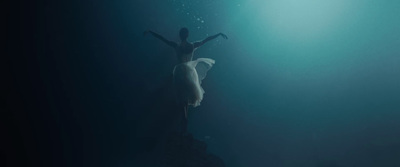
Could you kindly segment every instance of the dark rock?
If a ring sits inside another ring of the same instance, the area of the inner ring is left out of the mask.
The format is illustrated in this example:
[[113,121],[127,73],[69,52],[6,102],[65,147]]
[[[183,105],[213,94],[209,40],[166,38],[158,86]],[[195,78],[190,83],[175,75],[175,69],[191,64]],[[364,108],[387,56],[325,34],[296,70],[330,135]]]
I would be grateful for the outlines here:
[[148,151],[152,153],[148,155],[146,160],[156,160],[158,164],[153,166],[172,167],[223,167],[225,166],[221,158],[207,152],[207,145],[205,142],[195,139],[191,134],[187,133],[187,120],[185,117],[183,107],[180,107],[175,100],[175,91],[172,85],[172,75],[166,79],[165,83],[148,96],[150,102],[152,102],[145,105],[150,107],[144,113],[150,116],[146,119],[142,115],[141,119],[142,121],[149,122],[146,130],[150,132],[145,138],[154,138],[158,140],[154,141],[146,141],[151,143]]

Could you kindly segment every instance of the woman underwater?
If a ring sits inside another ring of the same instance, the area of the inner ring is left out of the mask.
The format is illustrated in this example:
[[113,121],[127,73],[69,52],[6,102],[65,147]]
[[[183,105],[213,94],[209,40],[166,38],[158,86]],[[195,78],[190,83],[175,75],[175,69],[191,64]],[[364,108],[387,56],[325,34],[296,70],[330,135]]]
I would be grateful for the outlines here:
[[180,28],[179,34],[181,41],[179,44],[175,42],[167,40],[162,36],[152,31],[145,31],[144,34],[145,35],[149,33],[151,34],[173,48],[174,48],[178,59],[178,64],[174,67],[173,74],[174,85],[176,89],[178,103],[183,107],[185,115],[185,121],[187,118],[188,106],[191,105],[195,107],[199,106],[203,98],[204,91],[201,86],[201,82],[205,77],[207,72],[212,66],[216,62],[212,59],[208,58],[199,58],[195,60],[192,60],[194,51],[201,46],[209,41],[221,36],[225,39],[227,39],[226,35],[222,33],[207,37],[207,38],[201,41],[191,43],[187,41],[189,34],[189,30],[186,28]]

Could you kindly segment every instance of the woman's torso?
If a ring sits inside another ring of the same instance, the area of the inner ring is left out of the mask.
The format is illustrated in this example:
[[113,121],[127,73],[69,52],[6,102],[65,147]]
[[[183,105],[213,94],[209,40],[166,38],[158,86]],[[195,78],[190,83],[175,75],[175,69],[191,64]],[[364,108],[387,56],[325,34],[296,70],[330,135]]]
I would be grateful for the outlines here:
[[183,43],[179,44],[177,48],[176,47],[176,52],[179,63],[184,63],[192,60],[193,57],[194,47],[192,43],[185,42],[181,42]]

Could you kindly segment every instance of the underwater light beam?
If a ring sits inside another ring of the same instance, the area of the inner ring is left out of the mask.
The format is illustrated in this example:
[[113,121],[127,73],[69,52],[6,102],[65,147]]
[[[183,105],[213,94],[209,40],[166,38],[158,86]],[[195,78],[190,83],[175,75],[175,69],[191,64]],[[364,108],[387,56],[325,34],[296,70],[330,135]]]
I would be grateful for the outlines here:
[[254,3],[253,6],[257,11],[258,20],[263,24],[262,26],[271,30],[276,34],[289,38],[296,39],[300,38],[304,40],[305,37],[309,40],[323,36],[333,30],[336,24],[339,24],[341,19],[345,17],[345,10],[347,10],[347,5],[346,1],[340,0],[274,0],[270,1],[259,1],[259,3]]

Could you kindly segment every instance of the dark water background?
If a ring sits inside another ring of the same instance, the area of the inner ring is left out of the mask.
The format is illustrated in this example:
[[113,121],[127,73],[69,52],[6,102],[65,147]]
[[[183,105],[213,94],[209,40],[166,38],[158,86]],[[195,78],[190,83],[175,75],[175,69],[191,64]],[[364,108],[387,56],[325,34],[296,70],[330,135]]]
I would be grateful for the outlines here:
[[220,38],[205,45],[196,51],[195,57],[207,57],[215,59],[216,63],[203,83],[206,94],[201,106],[191,110],[189,117],[189,131],[197,138],[207,142],[209,151],[221,157],[227,166],[278,166],[332,167],[375,166],[399,167],[400,163],[400,16],[398,1],[345,0],[333,1],[324,0],[299,2],[292,0],[278,1],[244,0],[192,1],[172,0],[102,1],[90,1],[8,2],[6,13],[6,30],[5,83],[1,90],[5,96],[5,137],[1,147],[7,158],[6,164],[10,166],[28,165],[51,166],[142,166],[152,164],[150,155],[154,153],[159,128],[159,116],[147,111],[150,106],[160,104],[154,93],[165,85],[177,60],[172,49],[151,36],[144,37],[142,32],[149,29],[164,35],[168,39],[178,41],[178,29],[184,26],[189,28],[191,41],[199,40],[221,31],[229,36],[228,41]]

